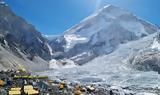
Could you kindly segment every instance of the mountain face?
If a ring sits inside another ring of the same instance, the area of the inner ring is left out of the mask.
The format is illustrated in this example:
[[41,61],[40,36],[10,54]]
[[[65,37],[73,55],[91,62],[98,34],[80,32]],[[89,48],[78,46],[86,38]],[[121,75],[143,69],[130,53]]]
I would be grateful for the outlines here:
[[66,31],[64,35],[50,42],[51,48],[52,46],[55,51],[60,52],[59,55],[56,55],[52,57],[59,58],[68,58],[74,61],[79,64],[83,64],[93,59],[98,56],[112,53],[114,51],[118,48],[120,44],[124,44],[128,42],[138,40],[144,37],[154,33],[158,31],[158,27],[137,17],[129,12],[122,9],[114,6],[112,5],[108,5],[96,12],[92,15],[88,17],[70,29]]
[[[36,58],[41,59],[43,63],[48,63],[43,60],[49,60],[51,59],[52,51],[46,39],[42,37],[41,33],[38,32],[33,26],[29,24],[22,18],[13,13],[6,3],[1,0],[0,1],[0,37],[1,51],[2,49],[1,53],[8,52],[10,52],[10,54],[15,56],[16,57],[14,60],[16,62],[13,62],[13,59],[11,62],[16,63],[25,63],[21,61],[26,61],[24,62],[33,64],[35,62],[33,62]],[[7,66],[7,62],[2,59],[4,58],[0,58],[5,62],[0,62],[2,63],[6,63]],[[21,60],[20,62],[15,59]],[[9,62],[8,62],[9,65],[11,63]],[[8,56],[10,56],[9,54]],[[2,55],[1,57],[3,57]],[[38,62],[37,63],[38,65]],[[45,66],[44,67],[45,69]]]
[[2,38],[0,39],[4,39],[6,41],[10,48],[11,49],[16,51],[16,47],[20,49],[23,52],[32,56],[37,55],[43,58],[44,59],[50,59],[50,52],[48,47],[47,42],[41,35],[32,25],[28,24],[25,20],[20,17],[16,16],[10,9],[7,5],[6,7],[5,4],[1,4],[0,7],[0,33]]

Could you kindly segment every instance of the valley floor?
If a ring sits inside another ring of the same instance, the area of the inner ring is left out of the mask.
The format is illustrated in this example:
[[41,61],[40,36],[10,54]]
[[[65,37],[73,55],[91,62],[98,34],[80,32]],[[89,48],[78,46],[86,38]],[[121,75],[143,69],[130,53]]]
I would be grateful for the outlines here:
[[[56,80],[65,80],[70,81],[68,82],[74,84],[78,83],[82,85],[95,85],[96,88],[104,89],[108,89],[107,91],[110,89],[118,89],[115,91],[120,91],[121,93],[122,94],[114,94],[117,95],[125,95],[123,94],[122,93],[131,93],[137,95],[156,95],[160,94],[160,75],[157,74],[159,73],[151,72],[135,71],[131,71],[127,70],[125,73],[124,71],[114,72],[105,71],[102,73],[94,73],[83,69],[83,71],[78,68],[73,68],[69,69],[57,70],[52,70],[44,72],[39,73],[37,74],[44,75],[48,75],[51,79]],[[101,94],[104,95],[110,95],[108,94]],[[113,71],[113,68],[112,69]]]

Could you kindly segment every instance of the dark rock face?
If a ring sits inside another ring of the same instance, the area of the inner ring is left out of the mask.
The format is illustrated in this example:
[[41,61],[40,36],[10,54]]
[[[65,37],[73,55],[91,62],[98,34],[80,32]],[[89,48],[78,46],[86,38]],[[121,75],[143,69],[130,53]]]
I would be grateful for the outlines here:
[[[6,41],[9,47],[13,52],[13,53],[17,53],[17,48],[22,52],[27,55],[30,56],[34,57],[35,56],[39,56],[44,59],[47,60],[49,60],[51,58],[51,54],[49,50],[48,44],[46,39],[44,39],[41,35],[41,33],[37,32],[37,30],[33,26],[29,24],[22,18],[14,14],[8,6],[4,3],[0,3],[0,34],[2,35],[0,39],[2,44],[4,44],[4,41]],[[4,2],[1,0],[0,0],[0,2]]]

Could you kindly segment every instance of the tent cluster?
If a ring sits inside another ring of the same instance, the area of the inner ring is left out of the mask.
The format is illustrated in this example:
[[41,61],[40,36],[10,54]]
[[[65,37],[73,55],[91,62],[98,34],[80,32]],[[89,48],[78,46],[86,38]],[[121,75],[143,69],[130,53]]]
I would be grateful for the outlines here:
[[39,91],[34,89],[32,85],[25,85],[24,87],[20,88],[19,87],[15,88],[11,88],[9,91],[9,95],[24,95],[22,94],[27,95],[39,95]]
[[82,86],[79,84],[74,84],[67,82],[65,79],[49,80],[50,79],[46,76],[34,76],[29,73],[28,73],[25,71],[16,71],[11,70],[7,71],[0,71],[0,93],[4,93],[1,95],[86,95],[86,93],[90,93],[90,94],[94,93],[96,89],[95,88],[94,86]]
[[40,91],[38,90],[40,90],[39,85],[40,81],[44,81],[48,80],[48,77],[44,76],[33,76],[29,73],[25,72],[27,71],[21,70],[16,70],[18,71],[11,70],[7,70],[9,71],[0,71],[0,93],[4,93],[1,95],[39,95]]

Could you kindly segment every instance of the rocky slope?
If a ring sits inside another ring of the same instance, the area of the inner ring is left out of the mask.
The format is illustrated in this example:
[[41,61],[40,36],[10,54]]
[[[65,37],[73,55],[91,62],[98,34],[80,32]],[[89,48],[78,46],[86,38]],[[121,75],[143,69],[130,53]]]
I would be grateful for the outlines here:
[[55,50],[62,53],[58,53],[60,54],[53,57],[58,58],[68,58],[74,61],[79,64],[83,64],[91,60],[100,55],[109,54],[116,50],[120,44],[122,44],[142,38],[158,31],[158,27],[137,17],[129,12],[125,10],[112,5],[108,5],[101,9],[96,12],[82,21],[81,22],[65,32],[65,34],[57,39],[53,40],[50,44],[53,48]]
[[[32,65],[30,64],[34,64],[36,68],[36,66],[43,67],[43,66],[37,63],[48,63],[44,60],[50,60],[51,59],[52,51],[46,39],[42,37],[41,33],[38,32],[35,28],[35,27],[30,24],[29,24],[22,18],[13,13],[12,11],[6,3],[1,0],[0,1],[0,38],[1,52],[0,50],[1,58],[1,67],[16,67],[15,63],[16,64],[24,64],[31,68]],[[40,62],[33,62],[36,60]],[[46,66],[44,66],[45,70],[46,68]],[[39,61],[41,60],[43,60],[42,62]],[[37,69],[41,69],[39,68],[37,67]],[[38,60],[37,59],[38,57]]]

